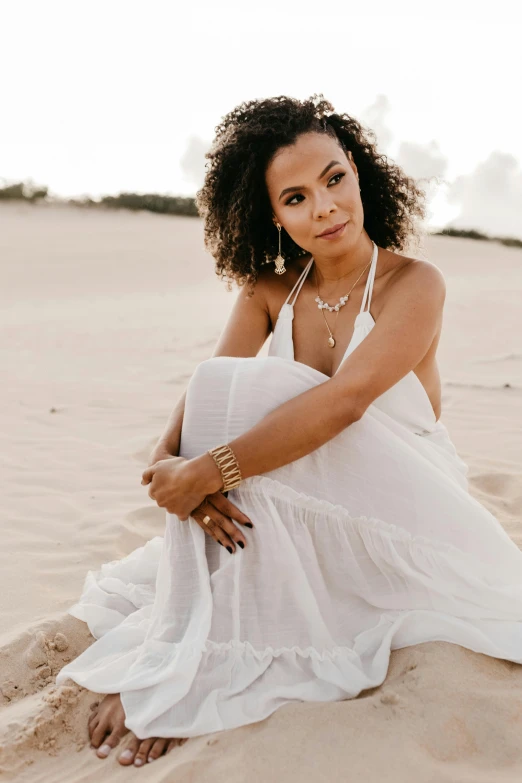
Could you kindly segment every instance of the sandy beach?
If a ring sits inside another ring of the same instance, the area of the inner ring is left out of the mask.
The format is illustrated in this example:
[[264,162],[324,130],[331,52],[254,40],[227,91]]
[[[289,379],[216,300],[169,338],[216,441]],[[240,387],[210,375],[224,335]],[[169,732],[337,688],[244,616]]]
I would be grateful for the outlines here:
[[[1,422],[2,544],[0,548],[0,770],[5,780],[83,783],[126,780],[229,783],[277,781],[307,783],[360,780],[370,783],[514,783],[522,780],[522,666],[439,641],[392,651],[388,676],[381,686],[344,702],[285,705],[261,723],[195,738],[142,769],[122,768],[115,753],[101,761],[89,747],[86,723],[90,705],[100,697],[74,684],[55,687],[56,672],[94,640],[83,623],[67,615],[67,609],[79,596],[87,571],[125,555],[163,531],[165,512],[155,505],[140,482],[151,449],[198,362],[210,357],[238,290],[229,291],[214,273],[213,259],[204,249],[201,219],[55,205],[37,206],[16,202],[0,205],[0,234]],[[521,549],[522,540],[522,250],[490,242],[427,235],[415,255],[434,262],[445,274],[448,292],[438,358],[443,384],[442,418],[461,457],[469,464],[470,493],[490,510]]]

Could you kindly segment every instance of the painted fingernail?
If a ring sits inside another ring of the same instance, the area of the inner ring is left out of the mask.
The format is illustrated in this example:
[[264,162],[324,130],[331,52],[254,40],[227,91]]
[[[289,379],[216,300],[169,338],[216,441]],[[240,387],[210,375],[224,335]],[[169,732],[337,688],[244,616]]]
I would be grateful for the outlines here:
[[106,744],[104,744],[99,748],[98,753],[100,755],[104,756],[108,756],[112,749],[110,745]]
[[245,525],[250,528],[254,528],[253,527],[252,523],[248,522],[246,522]]
[[228,546],[226,547],[228,551],[232,554],[233,552],[231,547]]
[[244,549],[244,543],[241,541],[239,541],[237,542],[239,546],[243,549]]
[[218,540],[218,543],[222,546],[224,546],[222,542]]
[[130,749],[126,749],[120,754],[120,758],[126,760],[132,758],[133,754],[131,750]]

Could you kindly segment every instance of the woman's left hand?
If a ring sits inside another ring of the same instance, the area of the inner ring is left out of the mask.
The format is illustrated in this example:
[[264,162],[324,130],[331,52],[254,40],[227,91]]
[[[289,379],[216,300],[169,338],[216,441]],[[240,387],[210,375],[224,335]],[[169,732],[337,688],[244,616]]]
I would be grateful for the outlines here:
[[150,483],[149,495],[160,507],[164,507],[169,513],[176,514],[181,521],[186,521],[193,510],[201,504],[209,492],[216,491],[209,483],[202,470],[195,469],[194,460],[188,460],[179,456],[160,460],[143,471],[141,484],[146,485]]

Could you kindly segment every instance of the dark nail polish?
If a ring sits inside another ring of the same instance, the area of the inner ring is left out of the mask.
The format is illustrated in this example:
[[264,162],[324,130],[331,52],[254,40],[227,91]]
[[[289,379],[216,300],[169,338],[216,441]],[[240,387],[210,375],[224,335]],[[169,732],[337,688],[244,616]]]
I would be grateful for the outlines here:
[[228,546],[226,547],[228,551],[232,554],[233,552],[232,548]]
[[252,523],[246,522],[245,525],[250,528],[254,528],[253,527]]
[[237,543],[243,550],[244,548],[244,543],[242,541],[238,541]]
[[218,540],[218,543],[222,546],[224,546],[221,541]]

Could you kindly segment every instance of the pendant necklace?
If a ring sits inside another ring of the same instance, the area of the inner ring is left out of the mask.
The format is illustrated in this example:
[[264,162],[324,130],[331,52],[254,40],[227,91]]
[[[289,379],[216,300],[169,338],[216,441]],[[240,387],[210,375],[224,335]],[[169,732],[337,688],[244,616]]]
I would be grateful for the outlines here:
[[331,306],[323,301],[320,296],[317,281],[316,270],[314,266],[314,275],[316,283],[316,287],[318,296],[314,299],[318,303],[318,307],[322,313],[324,319],[329,333],[328,343],[329,347],[334,347],[336,343],[332,332],[329,326],[324,313],[324,309],[328,309],[330,312],[335,311],[336,313],[335,325],[337,320],[341,307],[345,305],[351,292],[368,267],[371,265],[371,260],[368,265],[363,270],[347,294],[340,298],[339,302],[335,305]]

